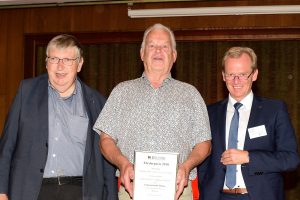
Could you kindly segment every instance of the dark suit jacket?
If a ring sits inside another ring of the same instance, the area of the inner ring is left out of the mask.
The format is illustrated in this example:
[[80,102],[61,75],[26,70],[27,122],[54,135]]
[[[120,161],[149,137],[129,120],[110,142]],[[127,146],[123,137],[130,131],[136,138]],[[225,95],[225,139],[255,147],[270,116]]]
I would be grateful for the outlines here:
[[[37,199],[43,178],[43,173],[46,162],[48,150],[48,78],[46,74],[32,79],[22,81],[14,100],[5,123],[2,137],[0,143],[0,193],[4,193],[8,194],[10,200],[33,200]],[[105,98],[100,95],[97,91],[93,90],[81,82],[85,107],[90,121],[87,136],[85,152],[83,178],[83,192],[84,200],[110,200],[117,199],[117,181],[115,177],[115,168],[106,162],[100,152],[98,146],[99,136],[96,132],[92,131],[92,127],[100,112],[105,102]]]
[[[295,135],[288,113],[286,106],[283,102],[254,96],[253,102],[248,124],[244,147],[244,150],[249,151],[250,163],[242,165],[242,173],[250,198],[254,200],[284,200],[284,195],[283,178],[280,172],[296,169],[299,163],[299,156],[297,151],[297,147]],[[212,134],[212,151],[210,156],[203,164],[198,167],[200,198],[202,200],[220,200],[220,192],[223,187],[226,167],[220,161],[221,155],[226,149],[225,140],[226,112],[228,99],[227,99],[209,106],[208,107],[209,116]],[[248,128],[265,125],[267,136],[250,139]]]

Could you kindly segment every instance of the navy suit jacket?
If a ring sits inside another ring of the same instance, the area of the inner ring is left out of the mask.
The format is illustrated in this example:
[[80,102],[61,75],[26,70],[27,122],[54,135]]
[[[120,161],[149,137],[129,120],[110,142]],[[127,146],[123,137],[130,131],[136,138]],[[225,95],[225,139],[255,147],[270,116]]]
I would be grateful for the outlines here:
[[[22,81],[13,102],[6,120],[0,144],[0,193],[6,193],[10,200],[35,200],[38,196],[42,182],[44,170],[47,158],[48,150],[48,76],[45,74],[35,78]],[[96,91],[81,82],[84,102],[89,119],[89,126],[87,136],[85,152],[83,178],[83,200],[112,200],[117,199],[117,180],[115,177],[115,168],[105,161],[98,147],[99,135],[92,130],[93,125],[105,103],[105,99]]]
[[[248,123],[246,136],[245,140],[244,149],[249,152],[250,163],[242,165],[242,173],[250,198],[254,200],[264,200],[268,199],[277,200],[284,200],[284,190],[282,172],[296,169],[299,163],[299,158],[294,130],[291,123],[286,106],[283,101],[272,100],[260,97],[254,96],[252,107]],[[208,110],[212,135],[212,151],[210,156],[198,168],[199,187],[201,200],[221,200],[220,192],[223,188],[225,176],[226,168],[220,161],[221,155],[226,149],[225,135],[226,119],[226,115],[228,99],[227,99],[208,106]],[[249,138],[248,128],[265,125],[267,135],[251,139]]]

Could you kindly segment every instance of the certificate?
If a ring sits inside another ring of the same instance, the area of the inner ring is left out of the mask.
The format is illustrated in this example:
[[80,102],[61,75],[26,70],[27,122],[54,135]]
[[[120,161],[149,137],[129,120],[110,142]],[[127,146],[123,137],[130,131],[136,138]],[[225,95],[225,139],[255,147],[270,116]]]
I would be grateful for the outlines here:
[[134,182],[134,200],[174,200],[176,188],[176,177],[177,173],[178,161],[179,153],[151,152],[135,151],[135,160],[134,169],[135,173]]

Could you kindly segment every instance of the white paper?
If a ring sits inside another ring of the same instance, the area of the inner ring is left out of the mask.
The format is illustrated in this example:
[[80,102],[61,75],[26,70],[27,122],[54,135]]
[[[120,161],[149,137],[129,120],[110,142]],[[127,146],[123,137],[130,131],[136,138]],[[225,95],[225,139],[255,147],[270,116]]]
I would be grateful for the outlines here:
[[178,153],[151,152],[139,152],[135,152],[135,164],[134,168],[135,172],[134,185],[134,200],[174,200],[175,195],[176,183],[176,179],[178,163]]
[[259,125],[261,126],[251,127],[253,128],[248,128],[249,135],[250,139],[256,138],[264,136],[268,135],[267,134],[266,130],[265,125]]

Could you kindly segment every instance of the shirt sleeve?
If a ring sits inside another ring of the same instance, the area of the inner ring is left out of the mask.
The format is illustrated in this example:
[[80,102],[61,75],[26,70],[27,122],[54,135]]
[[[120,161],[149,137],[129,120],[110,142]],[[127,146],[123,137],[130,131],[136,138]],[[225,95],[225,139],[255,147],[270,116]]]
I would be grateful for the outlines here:
[[199,143],[209,140],[211,140],[211,132],[208,114],[206,105],[200,93],[195,89],[196,90],[194,93],[193,98],[194,112],[192,116],[193,126],[193,130],[192,130],[194,134],[192,135],[194,143],[193,146],[194,146]]
[[120,108],[121,104],[122,94],[122,90],[119,83],[115,88],[114,88],[109,97],[107,101],[97,119],[93,127],[93,130],[97,132],[100,136],[101,132],[103,132],[109,135],[117,142],[118,139],[116,134],[120,132],[120,127],[119,125],[121,114],[122,109]]

